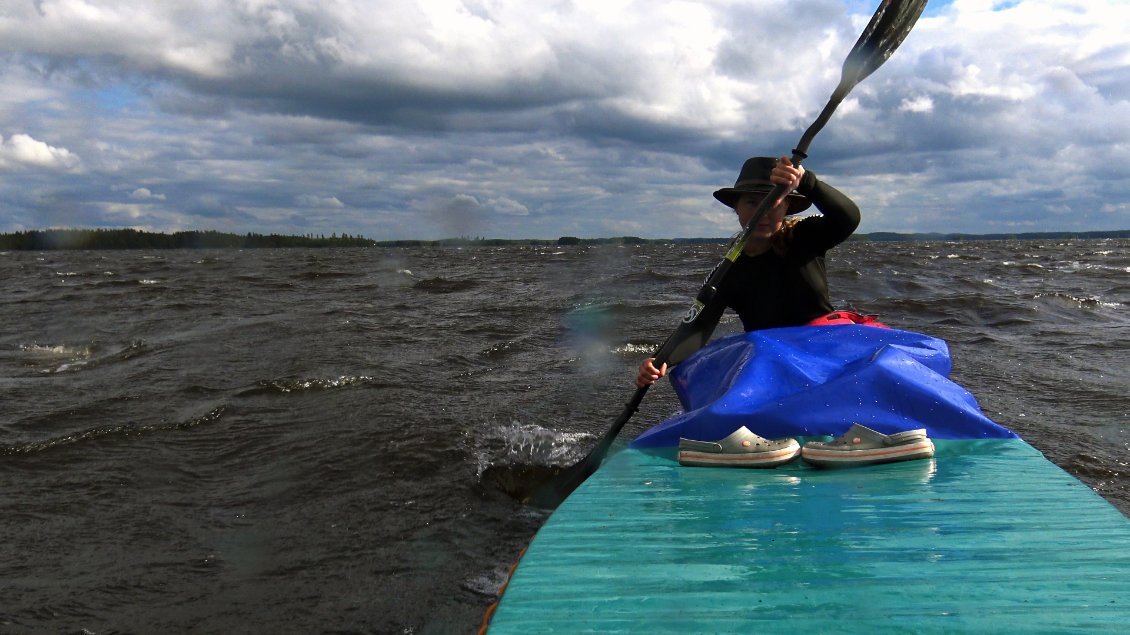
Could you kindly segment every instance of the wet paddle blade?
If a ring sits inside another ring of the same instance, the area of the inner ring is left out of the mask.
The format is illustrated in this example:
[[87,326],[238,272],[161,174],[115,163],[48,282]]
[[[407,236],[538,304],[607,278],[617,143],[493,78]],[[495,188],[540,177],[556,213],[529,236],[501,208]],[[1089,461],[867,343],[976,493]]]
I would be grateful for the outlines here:
[[794,160],[806,157],[810,143],[828,121],[840,103],[855,86],[881,66],[907,37],[926,6],[928,0],[883,0],[845,60],[839,84],[821,113],[805,132],[794,151]]
[[928,0],[883,0],[846,59],[843,68],[841,79],[841,86],[849,83],[853,87],[873,72],[886,61],[905,39],[912,29],[926,6]]

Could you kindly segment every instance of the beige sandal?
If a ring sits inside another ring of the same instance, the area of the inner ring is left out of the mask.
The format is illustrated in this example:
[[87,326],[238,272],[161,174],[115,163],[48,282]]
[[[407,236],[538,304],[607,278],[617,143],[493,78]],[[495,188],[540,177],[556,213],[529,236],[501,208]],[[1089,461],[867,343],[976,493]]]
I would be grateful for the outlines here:
[[743,426],[725,438],[716,442],[705,442],[681,438],[678,447],[678,459],[680,464],[687,466],[714,466],[760,468],[772,468],[794,460],[800,452],[800,446],[795,439],[768,440],[753,433]]
[[818,467],[834,467],[864,465],[928,458],[933,457],[935,449],[933,442],[927,437],[925,428],[885,435],[857,423],[841,436],[830,442],[807,442],[801,450],[801,456],[807,462]]

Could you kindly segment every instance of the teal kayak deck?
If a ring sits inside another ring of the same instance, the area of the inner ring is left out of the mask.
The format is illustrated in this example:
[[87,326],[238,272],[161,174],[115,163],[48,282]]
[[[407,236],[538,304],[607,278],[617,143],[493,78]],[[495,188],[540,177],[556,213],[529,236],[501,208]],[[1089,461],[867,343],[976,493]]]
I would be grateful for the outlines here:
[[1130,625],[1130,522],[1118,510],[1020,439],[938,441],[935,459],[839,470],[814,470],[800,461],[772,470],[681,467],[670,448],[652,451],[629,449],[616,454],[563,503],[534,538],[513,575],[490,624],[491,635],[547,633],[728,633],[1021,632],[1025,633],[1126,632]]

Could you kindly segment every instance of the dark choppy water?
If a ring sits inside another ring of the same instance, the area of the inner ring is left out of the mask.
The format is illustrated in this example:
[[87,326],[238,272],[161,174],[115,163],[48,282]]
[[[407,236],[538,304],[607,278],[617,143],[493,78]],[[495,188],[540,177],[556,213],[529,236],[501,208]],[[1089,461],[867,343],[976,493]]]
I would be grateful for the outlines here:
[[[582,456],[631,395],[635,365],[669,333],[723,248],[713,245],[628,247],[0,253],[0,396],[0,633],[465,633],[474,631],[509,565],[544,519],[544,513],[522,507],[480,477],[489,465],[545,465]],[[945,338],[952,346],[956,380],[977,395],[984,410],[1130,514],[1130,241],[846,244],[829,263],[836,299],[898,326]],[[678,408],[669,386],[659,386],[622,436],[625,441]],[[721,333],[739,328],[728,314]]]

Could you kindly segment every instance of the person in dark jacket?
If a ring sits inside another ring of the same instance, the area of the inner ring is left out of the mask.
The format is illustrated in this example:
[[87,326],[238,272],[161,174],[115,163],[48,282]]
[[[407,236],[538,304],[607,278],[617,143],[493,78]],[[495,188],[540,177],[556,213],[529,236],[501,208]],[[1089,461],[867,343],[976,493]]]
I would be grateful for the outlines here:
[[[833,312],[828,288],[825,264],[825,253],[846,240],[860,224],[860,211],[851,199],[800,166],[794,166],[788,158],[752,157],[745,162],[733,187],[716,190],[713,197],[734,210],[743,228],[750,222],[760,202],[777,183],[787,185],[790,191],[762,217],[718,289],[718,301],[711,303],[699,318],[716,322],[727,306],[737,313],[746,331],[808,324]],[[636,383],[640,387],[653,384],[667,373],[667,363],[655,368],[651,357],[640,365]],[[799,218],[793,216],[808,209],[812,204],[821,214]]]

